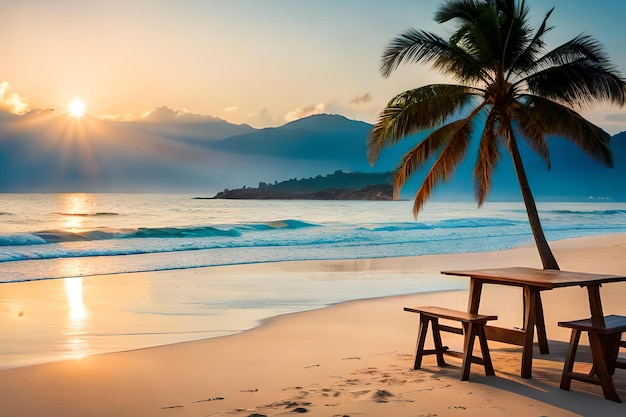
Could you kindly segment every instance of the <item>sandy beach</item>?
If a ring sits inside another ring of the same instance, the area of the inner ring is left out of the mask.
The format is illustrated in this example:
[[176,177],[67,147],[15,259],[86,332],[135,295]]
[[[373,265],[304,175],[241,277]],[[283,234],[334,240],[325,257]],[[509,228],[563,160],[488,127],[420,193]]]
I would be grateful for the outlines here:
[[[81,358],[0,370],[0,416],[22,417],[143,416],[273,416],[305,413],[311,416],[596,416],[625,416],[626,405],[604,400],[599,386],[574,382],[570,393],[558,388],[570,331],[558,327],[556,322],[589,316],[586,290],[577,287],[542,292],[550,355],[541,355],[536,349],[532,380],[519,377],[521,349],[490,341],[496,377],[485,377],[481,366],[473,365],[469,382],[460,381],[460,360],[449,358],[450,367],[438,369],[434,356],[426,356],[421,370],[411,370],[419,317],[402,311],[403,306],[434,305],[466,309],[468,290],[446,291],[352,301],[317,310],[274,317],[253,330],[227,336],[115,353],[91,355]],[[524,247],[499,252],[350,261],[279,263],[237,267],[278,274],[310,270],[362,274],[373,269],[382,275],[385,270],[419,274],[436,274],[443,269],[479,268],[509,266],[541,267],[535,247]],[[552,246],[562,270],[626,274],[626,234],[555,241]],[[514,327],[521,325],[522,299],[520,288],[485,286],[480,312],[499,315],[498,325]],[[626,314],[626,284],[606,284],[601,290],[605,314]],[[182,271],[165,271],[158,274],[177,274],[179,279],[199,280],[207,268]],[[626,372],[617,369],[614,379],[618,393],[626,402]],[[444,334],[445,344],[460,351],[461,336]],[[587,348],[581,348],[580,359],[588,362],[590,358]],[[2,288],[7,291],[20,291],[21,284]],[[114,293],[102,295],[113,304],[116,300]],[[45,294],[40,294],[41,300],[45,305]]]

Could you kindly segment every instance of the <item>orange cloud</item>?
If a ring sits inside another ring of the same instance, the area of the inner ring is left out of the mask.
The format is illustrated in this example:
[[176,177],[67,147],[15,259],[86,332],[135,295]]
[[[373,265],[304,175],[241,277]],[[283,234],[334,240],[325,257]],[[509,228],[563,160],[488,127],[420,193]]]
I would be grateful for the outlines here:
[[325,112],[325,105],[322,103],[318,103],[320,104],[307,106],[303,108],[298,108],[287,113],[284,117],[285,120],[289,122],[296,120],[313,115],[317,114],[321,114]]
[[0,83],[0,110],[7,111],[14,114],[24,114],[30,110],[29,106],[26,101],[26,99],[21,97],[16,93],[7,94],[9,84],[6,80]]
[[370,102],[372,100],[371,93],[367,92],[361,96],[357,96],[353,98],[350,102],[351,105],[358,105]]

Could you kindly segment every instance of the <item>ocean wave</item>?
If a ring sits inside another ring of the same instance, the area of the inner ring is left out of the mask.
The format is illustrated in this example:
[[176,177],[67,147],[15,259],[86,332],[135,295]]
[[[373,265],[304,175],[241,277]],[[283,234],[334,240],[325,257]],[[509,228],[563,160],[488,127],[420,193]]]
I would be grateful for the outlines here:
[[527,224],[527,221],[519,221],[496,218],[477,217],[475,218],[445,219],[434,223],[430,223],[439,227],[448,229],[465,228],[499,227],[514,226],[525,224]]
[[156,238],[160,239],[167,238],[179,238],[202,237],[228,236],[233,237],[240,236],[241,232],[236,229],[222,229],[217,227],[207,226],[202,227],[184,227],[146,228],[142,228],[111,238]]
[[[552,209],[550,210],[540,210],[539,213],[541,215],[556,214],[561,215],[588,215],[592,216],[597,215],[603,216],[604,215],[626,215],[626,210],[620,209],[591,210],[585,210],[563,209]],[[510,210],[505,210],[512,213],[518,213],[523,214],[528,213],[523,209],[514,209]]]
[[286,220],[281,220],[258,223],[243,225],[240,227],[247,229],[257,230],[261,231],[265,230],[286,229],[298,229],[319,226],[315,224],[307,222],[296,220],[288,219]]
[[559,210],[553,210],[543,211],[543,213],[560,214],[564,214],[569,215],[574,214],[579,215],[577,214],[588,215],[626,215],[626,210],[613,209],[601,210],[591,210],[587,211],[579,210],[571,210],[561,209]]
[[430,230],[435,227],[428,225],[424,223],[396,223],[393,224],[371,228],[372,229],[363,227],[362,230],[370,230],[376,232],[394,232],[398,231],[421,230]]
[[4,262],[70,258],[105,257],[199,251],[204,250],[241,250],[281,248],[299,252],[305,247],[314,247],[320,250],[332,252],[341,248],[351,248],[382,247],[405,245],[439,244],[446,242],[509,237],[513,238],[528,235],[530,231],[522,231],[495,229],[488,233],[483,233],[478,236],[465,233],[432,233],[422,234],[418,230],[413,233],[398,233],[390,235],[359,228],[339,230],[328,230],[327,232],[304,235],[299,233],[258,235],[247,237],[227,236],[223,239],[155,239],[148,242],[136,239],[82,242],[78,241],[44,245],[15,247],[0,251],[0,263]]
[[403,223],[396,223],[370,228],[362,227],[363,230],[369,230],[377,232],[393,232],[402,231],[423,230],[446,229],[455,229],[497,227],[503,227],[523,225],[528,223],[525,221],[508,220],[499,218],[461,218],[459,219],[445,219],[440,221]]
[[15,233],[17,234],[0,235],[0,246],[22,246],[29,245],[46,244],[45,240],[40,237],[33,234],[25,233]]
[[269,222],[233,225],[174,227],[162,227],[150,228],[142,227],[134,229],[99,229],[75,232],[64,230],[47,230],[38,232],[0,235],[0,246],[20,246],[72,242],[129,239],[165,239],[188,238],[237,237],[248,231],[259,231],[283,229],[301,229],[318,225],[302,221],[288,219]]

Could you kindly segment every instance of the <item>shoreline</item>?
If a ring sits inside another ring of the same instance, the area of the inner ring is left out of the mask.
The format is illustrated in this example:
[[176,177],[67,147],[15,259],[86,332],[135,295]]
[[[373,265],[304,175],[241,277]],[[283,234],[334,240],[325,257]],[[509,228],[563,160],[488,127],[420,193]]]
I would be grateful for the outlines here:
[[[154,271],[6,283],[0,284],[0,309],[5,345],[0,351],[0,370],[106,353],[119,352],[237,334],[253,329],[278,316],[324,308],[345,302],[418,293],[468,289],[469,281],[465,278],[439,275],[446,263],[454,265],[456,269],[509,266],[511,258],[524,258],[526,266],[542,268],[535,246],[523,246],[492,252],[444,254],[343,260],[315,260],[256,263],[160,271]],[[626,232],[554,241],[553,246],[570,250],[578,246],[589,247],[616,239],[626,241]]]
[[[450,359],[450,367],[439,370],[433,357],[426,357],[423,370],[411,371],[418,317],[401,311],[404,305],[436,305],[462,309],[467,305],[467,290],[428,292],[348,301],[309,311],[285,314],[265,319],[257,327],[231,335],[113,353],[85,356],[81,358],[0,370],[0,395],[4,412],[14,417],[38,415],[72,417],[89,416],[219,416],[281,415],[299,408],[306,409],[311,416],[376,415],[402,416],[417,415],[459,416],[534,415],[567,416],[602,414],[608,416],[624,415],[626,405],[603,400],[599,386],[573,383],[570,393],[558,388],[569,332],[556,326],[556,322],[586,316],[586,293],[577,287],[544,292],[542,296],[551,353],[546,356],[535,354],[532,380],[522,380],[519,376],[520,349],[490,341],[496,377],[485,377],[480,367],[473,365],[469,383],[459,381],[460,362]],[[373,271],[431,274],[446,269],[510,266],[540,267],[536,248],[530,246],[494,252],[448,255],[428,255],[404,259],[392,258],[352,261],[302,261],[270,265],[263,273],[291,276],[298,271],[315,271],[332,275],[339,272],[360,275]],[[613,234],[551,242],[562,269],[617,274],[626,273],[626,234]],[[522,300],[517,288],[493,286],[485,288],[481,310],[499,315],[499,325],[519,326]],[[601,291],[605,314],[626,314],[626,284],[605,285]],[[614,379],[619,395],[626,400],[626,374],[617,369]],[[457,351],[462,340],[453,335],[444,342]],[[258,272],[258,266],[247,265],[238,272]],[[180,273],[198,280],[203,273]],[[113,305],[118,299],[112,298],[105,302]],[[233,267],[223,267],[232,273]]]

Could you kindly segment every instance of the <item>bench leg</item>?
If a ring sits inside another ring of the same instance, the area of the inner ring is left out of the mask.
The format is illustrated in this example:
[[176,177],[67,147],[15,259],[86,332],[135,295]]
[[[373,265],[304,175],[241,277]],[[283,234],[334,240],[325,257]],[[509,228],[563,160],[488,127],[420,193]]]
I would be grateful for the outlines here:
[[581,331],[579,330],[573,329],[571,335],[570,341],[562,375],[560,386],[561,389],[569,391],[571,384],[571,374],[573,370],[577,348],[579,343]]
[[466,381],[469,379],[470,369],[472,361],[474,341],[477,334],[476,327],[473,323],[464,324],[464,347],[462,369],[462,376],[461,380]]
[[485,370],[486,376],[494,376],[495,374],[491,358],[486,336],[485,329],[483,325],[478,326],[478,334]]
[[415,358],[414,365],[413,369],[420,369],[422,360],[424,347],[427,334],[428,330],[428,326],[430,319],[429,317],[420,314],[420,321],[418,338],[416,348],[416,353]]
[[607,366],[606,348],[605,344],[606,340],[603,341],[602,336],[595,332],[588,332],[590,345],[593,359],[593,365],[598,378],[602,387],[605,398],[617,402],[621,403],[621,401],[615,390],[612,378]]
[[431,318],[431,322],[433,334],[433,339],[435,347],[436,355],[437,359],[437,363],[439,367],[443,367],[447,365],[444,359],[443,354],[445,350],[443,346],[439,327],[438,322],[438,318]]
[[605,336],[606,351],[607,365],[609,373],[613,375],[615,371],[616,365],[617,360],[619,352],[621,337],[621,333],[617,333]]

